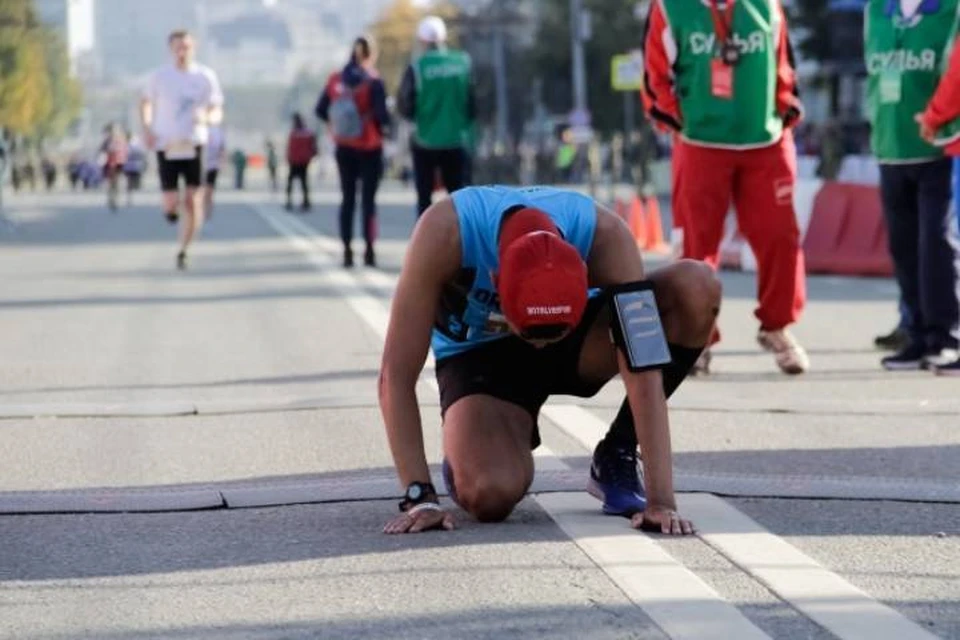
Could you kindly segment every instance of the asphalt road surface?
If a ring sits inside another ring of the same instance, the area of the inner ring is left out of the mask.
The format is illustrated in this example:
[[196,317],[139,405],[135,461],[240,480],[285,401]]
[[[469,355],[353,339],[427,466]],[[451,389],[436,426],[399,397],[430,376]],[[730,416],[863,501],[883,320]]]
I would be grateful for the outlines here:
[[[460,515],[458,531],[387,538],[379,529],[396,510],[398,488],[377,407],[375,385],[388,308],[415,212],[411,195],[388,185],[381,199],[380,269],[340,269],[334,193],[321,192],[311,215],[287,214],[272,194],[224,192],[186,273],[174,270],[174,235],[147,192],[135,206],[110,214],[101,194],[8,195],[0,225],[0,639],[362,638],[678,638],[869,639],[960,638],[960,387],[924,373],[881,372],[871,338],[895,323],[895,286],[880,279],[812,278],[810,305],[795,333],[811,353],[813,371],[789,380],[755,344],[754,281],[749,274],[724,274],[725,300],[713,376],[686,382],[670,403],[681,507],[701,527],[699,537],[674,541],[629,530],[626,520],[601,516],[597,503],[584,494],[590,450],[623,399],[616,380],[590,401],[556,397],[545,410],[534,490],[504,525],[479,525]],[[440,461],[440,419],[430,370],[419,385],[430,462]]]

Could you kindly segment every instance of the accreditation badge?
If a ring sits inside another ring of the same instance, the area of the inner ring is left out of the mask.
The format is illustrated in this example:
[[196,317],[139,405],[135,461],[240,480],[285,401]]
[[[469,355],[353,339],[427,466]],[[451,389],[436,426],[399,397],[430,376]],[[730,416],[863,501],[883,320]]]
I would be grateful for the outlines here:
[[895,70],[885,70],[881,72],[879,85],[880,89],[880,102],[883,104],[893,104],[901,102],[902,93],[902,72]]
[[733,98],[734,93],[733,80],[733,73],[734,67],[726,63],[721,59],[715,58],[711,60],[711,91],[713,96],[717,98],[729,100]]

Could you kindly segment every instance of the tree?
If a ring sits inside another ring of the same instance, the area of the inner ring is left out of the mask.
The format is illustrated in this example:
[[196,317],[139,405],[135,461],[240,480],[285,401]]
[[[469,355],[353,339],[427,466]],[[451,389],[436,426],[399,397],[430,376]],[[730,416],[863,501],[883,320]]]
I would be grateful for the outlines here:
[[69,61],[61,37],[38,23],[32,0],[4,0],[0,5],[0,125],[15,134],[27,137],[62,134],[79,111],[81,101],[79,87],[69,74]]
[[82,106],[82,93],[80,85],[70,74],[70,63],[66,47],[61,37],[51,30],[45,29],[43,34],[46,68],[49,79],[51,98],[51,109],[49,115],[39,123],[37,134],[45,138],[54,138],[62,136],[77,117]]
[[[603,133],[621,130],[624,119],[622,94],[611,88],[611,59],[613,55],[626,53],[642,46],[643,24],[633,16],[637,0],[583,0],[583,6],[591,13],[592,37],[584,45],[588,107],[591,111],[593,127]],[[533,54],[538,73],[544,80],[544,103],[554,113],[568,113],[572,108],[572,62],[569,0],[542,0],[542,20]]]
[[0,5],[0,124],[15,133],[22,135],[32,135],[41,121],[48,117],[52,109],[49,79],[46,73],[42,31],[36,19],[31,2],[27,0],[5,0]]
[[478,123],[484,127],[493,126],[497,118],[497,88],[495,60],[496,35],[500,33],[503,49],[505,90],[509,116],[507,127],[508,139],[519,140],[534,103],[534,67],[524,33],[531,28],[530,16],[522,11],[521,2],[493,1],[476,12],[461,15],[455,22],[462,46],[472,57],[474,67],[474,90],[476,102]]
[[[449,1],[435,2],[432,6],[426,7],[419,6],[411,0],[395,0],[381,15],[370,29],[379,50],[378,67],[389,95],[395,94],[405,69],[412,57],[415,49],[416,29],[419,21],[426,15],[437,15],[448,21],[448,26],[459,14],[457,7]],[[457,43],[456,29],[451,27],[448,39],[453,46]]]

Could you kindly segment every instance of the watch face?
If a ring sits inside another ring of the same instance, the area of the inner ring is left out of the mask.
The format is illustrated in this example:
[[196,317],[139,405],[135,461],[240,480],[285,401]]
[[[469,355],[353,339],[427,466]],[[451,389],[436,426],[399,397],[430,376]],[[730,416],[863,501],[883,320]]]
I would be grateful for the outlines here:
[[423,494],[423,490],[419,484],[414,484],[407,488],[407,498],[415,501],[420,499]]

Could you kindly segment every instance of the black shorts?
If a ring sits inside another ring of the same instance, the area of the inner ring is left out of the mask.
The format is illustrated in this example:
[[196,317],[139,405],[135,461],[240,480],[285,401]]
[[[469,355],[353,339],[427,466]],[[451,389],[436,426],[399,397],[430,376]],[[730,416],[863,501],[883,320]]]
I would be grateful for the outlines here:
[[132,190],[136,190],[140,189],[141,183],[141,172],[125,172],[127,183],[128,189]]
[[219,170],[217,169],[210,169],[206,171],[205,184],[211,188],[215,188],[216,186]]
[[[479,394],[488,395],[524,408],[534,420],[532,448],[539,446],[540,438],[537,423],[540,409],[551,395],[567,395],[579,397],[593,397],[609,380],[584,380],[579,373],[579,362],[584,340],[600,314],[608,314],[609,297],[602,294],[590,299],[581,322],[575,331],[559,342],[541,349],[535,348],[516,336],[509,336],[436,361],[436,374],[440,393],[441,415],[445,415],[448,408],[463,397]],[[669,397],[688,374],[701,350],[670,346],[672,362],[662,370],[664,393]]]
[[196,146],[194,158],[188,159],[167,160],[163,151],[157,152],[159,174],[162,191],[177,191],[179,187],[179,176],[183,176],[186,186],[196,188],[201,186],[202,170],[202,146]]

